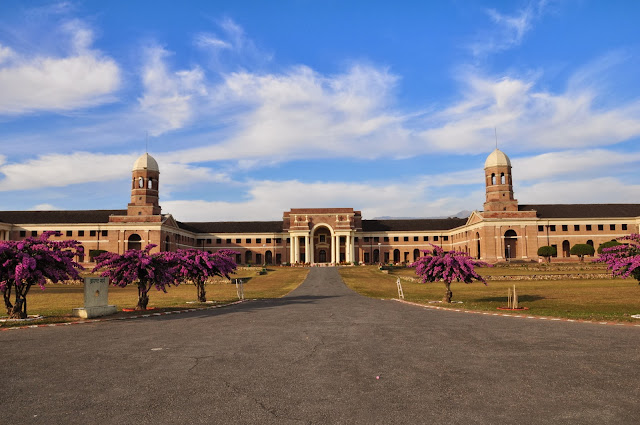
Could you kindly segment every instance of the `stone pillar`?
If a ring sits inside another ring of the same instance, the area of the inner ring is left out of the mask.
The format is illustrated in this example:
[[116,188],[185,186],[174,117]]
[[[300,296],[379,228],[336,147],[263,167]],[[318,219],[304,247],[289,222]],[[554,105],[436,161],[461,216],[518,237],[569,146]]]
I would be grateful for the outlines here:
[[335,254],[336,250],[335,237],[331,237],[331,263],[336,263],[336,258]]
[[356,249],[355,242],[355,238],[353,234],[350,237],[350,252],[351,262],[357,262]]
[[309,243],[309,248],[308,261],[311,263],[315,263],[315,255],[314,238],[311,237],[311,235],[309,235],[310,245]]
[[290,235],[290,245],[289,249],[290,249],[289,261],[290,263],[294,263],[295,254],[294,243],[294,239],[293,235]]
[[349,235],[347,235],[345,239],[345,260],[346,262],[350,262],[351,260],[351,246],[352,248],[351,241],[351,236]]
[[335,239],[336,243],[336,247],[335,262],[338,263],[340,262],[340,236],[336,234]]
[[305,235],[304,237],[305,249],[305,262],[311,262],[310,253],[310,240],[309,235]]

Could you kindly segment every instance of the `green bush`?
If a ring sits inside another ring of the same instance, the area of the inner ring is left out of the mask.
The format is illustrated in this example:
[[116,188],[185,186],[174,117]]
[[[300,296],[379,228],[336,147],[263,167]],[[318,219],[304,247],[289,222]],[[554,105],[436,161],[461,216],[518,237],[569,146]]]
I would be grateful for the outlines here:
[[610,240],[612,241],[605,242],[599,245],[599,246],[596,253],[601,254],[603,249],[619,245],[621,245],[621,243],[616,240]]
[[595,251],[594,247],[588,244],[575,244],[570,250],[570,254],[573,255],[577,255],[580,259],[582,261],[584,260],[584,256],[587,255],[594,255]]
[[557,255],[557,248],[552,246],[543,246],[538,248],[537,255],[543,257],[547,258],[547,262],[550,262],[550,258],[553,256]]

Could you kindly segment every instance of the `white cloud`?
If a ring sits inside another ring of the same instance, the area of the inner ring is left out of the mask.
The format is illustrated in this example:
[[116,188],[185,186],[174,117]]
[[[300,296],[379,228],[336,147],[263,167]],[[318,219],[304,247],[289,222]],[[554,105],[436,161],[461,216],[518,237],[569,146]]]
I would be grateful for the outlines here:
[[154,47],[147,50],[147,62],[143,70],[143,76],[144,94],[139,100],[140,111],[148,118],[150,129],[150,133],[155,136],[183,127],[194,118],[194,109],[195,97],[205,95],[207,92],[204,83],[204,73],[198,66],[188,70],[170,71],[164,60],[169,56],[169,52],[159,47]]
[[608,203],[636,203],[640,196],[640,184],[631,184],[614,177],[601,177],[592,179],[583,179],[575,181],[557,180],[546,181],[528,186],[520,185],[514,189],[516,197],[520,204],[561,204]]
[[26,55],[17,53],[9,47],[0,46],[0,114],[16,115],[38,111],[65,111],[103,104],[114,100],[113,94],[120,86],[120,69],[115,61],[90,48],[93,38],[92,31],[84,26],[78,21],[72,21],[63,26],[71,38],[69,55],[62,57],[39,55]]
[[61,209],[51,204],[45,203],[41,203],[43,204],[38,204],[29,209],[35,211],[48,211],[59,210]]
[[228,49],[232,48],[232,44],[228,42],[216,37],[216,35],[212,34],[205,33],[201,33],[196,36],[196,44],[201,47],[208,47],[216,49]]

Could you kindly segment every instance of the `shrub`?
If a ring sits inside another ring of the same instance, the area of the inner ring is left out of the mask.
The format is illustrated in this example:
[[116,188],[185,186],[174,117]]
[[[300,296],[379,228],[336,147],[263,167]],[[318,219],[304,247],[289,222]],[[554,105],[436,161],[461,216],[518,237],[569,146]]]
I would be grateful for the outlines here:
[[542,246],[538,248],[537,255],[543,257],[547,259],[547,262],[550,262],[550,258],[553,256],[557,255],[557,248],[552,246]]
[[598,254],[602,254],[603,250],[611,247],[621,245],[621,243],[616,240],[612,240],[603,243],[598,246],[597,252]]
[[573,255],[577,255],[580,259],[580,261],[584,261],[584,256],[587,255],[591,256],[594,255],[595,251],[594,247],[588,244],[575,244],[570,250],[570,254]]

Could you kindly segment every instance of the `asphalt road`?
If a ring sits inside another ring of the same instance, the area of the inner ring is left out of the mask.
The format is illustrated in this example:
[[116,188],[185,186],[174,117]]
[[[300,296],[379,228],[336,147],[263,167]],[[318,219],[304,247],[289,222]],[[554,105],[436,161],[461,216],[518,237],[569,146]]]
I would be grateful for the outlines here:
[[391,301],[365,298],[345,288],[335,268],[314,268],[301,286],[283,299],[248,302],[227,308],[133,320],[0,332],[0,424],[77,424],[344,423],[561,424],[640,424],[640,328],[520,319],[431,310]]

